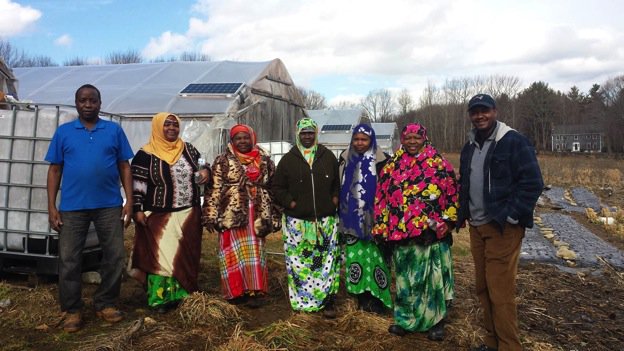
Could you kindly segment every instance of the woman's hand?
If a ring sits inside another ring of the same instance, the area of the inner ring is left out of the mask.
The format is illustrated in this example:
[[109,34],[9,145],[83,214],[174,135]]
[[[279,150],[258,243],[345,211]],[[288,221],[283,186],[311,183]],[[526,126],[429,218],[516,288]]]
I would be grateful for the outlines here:
[[446,236],[451,229],[449,227],[445,222],[441,222],[443,223],[438,223],[436,229],[436,235],[437,239],[441,239]]
[[133,217],[135,223],[136,223],[142,226],[147,226],[147,218],[144,213],[145,212],[136,212]]
[[210,174],[208,170],[204,168],[198,171],[199,175],[199,180],[197,183],[200,185],[205,184],[208,182],[209,178],[209,174]]

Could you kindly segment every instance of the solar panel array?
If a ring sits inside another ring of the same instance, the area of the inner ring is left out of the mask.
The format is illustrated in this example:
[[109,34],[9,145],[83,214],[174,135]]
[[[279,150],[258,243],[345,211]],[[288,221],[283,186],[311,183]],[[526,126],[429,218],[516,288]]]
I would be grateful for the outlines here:
[[232,94],[236,93],[243,83],[196,83],[194,84],[190,84],[181,91],[180,94]]
[[327,124],[323,126],[321,130],[322,132],[329,131],[350,131],[352,126],[350,125],[352,124],[337,124],[333,125]]

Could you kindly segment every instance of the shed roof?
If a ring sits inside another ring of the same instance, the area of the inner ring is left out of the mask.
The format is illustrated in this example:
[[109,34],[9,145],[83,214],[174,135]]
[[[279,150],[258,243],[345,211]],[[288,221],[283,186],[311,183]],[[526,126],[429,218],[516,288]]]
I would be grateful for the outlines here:
[[307,112],[309,117],[313,119],[318,125],[319,130],[322,130],[322,127],[326,125],[344,125],[349,124],[353,127],[359,123],[362,112],[360,109],[348,109],[342,110],[325,109],[321,110],[308,110]]
[[283,96],[276,92],[264,81],[268,80],[280,82],[287,86],[294,84],[283,63],[278,58],[271,61],[259,62],[239,62],[231,61],[209,62],[204,61],[186,62],[175,62],[105,65],[15,68],[14,73],[19,82],[20,99],[40,103],[48,103],[74,105],[74,91],[80,86],[87,83],[95,85],[102,92],[102,111],[125,115],[149,115],[161,111],[169,111],[181,114],[194,115],[205,115],[225,113],[238,96],[234,94],[218,96],[183,96],[179,93],[191,83],[244,83],[252,92],[259,92],[263,95],[280,98],[300,106],[304,104],[292,96]]
[[376,131],[375,132],[377,139],[392,139],[395,135],[396,132],[397,134],[397,125],[394,121],[389,123],[371,123],[372,128]]

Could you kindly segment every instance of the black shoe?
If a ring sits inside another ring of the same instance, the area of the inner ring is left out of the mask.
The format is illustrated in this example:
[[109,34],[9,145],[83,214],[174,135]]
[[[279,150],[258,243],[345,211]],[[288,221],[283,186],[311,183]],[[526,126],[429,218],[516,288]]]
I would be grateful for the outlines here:
[[324,308],[322,313],[324,317],[328,319],[332,319],[336,318],[337,314],[333,301],[328,303],[327,303]]
[[497,349],[495,348],[488,347],[487,345],[483,344],[477,347],[471,348],[470,351],[497,351]]
[[239,305],[244,304],[248,301],[248,297],[247,295],[243,295],[230,299],[228,299],[227,302],[233,305]]
[[400,326],[395,324],[391,324],[388,330],[389,332],[398,336],[404,336],[409,332]]
[[250,296],[249,299],[248,304],[247,302],[246,306],[253,309],[259,308],[265,305],[266,303],[265,299],[261,296],[259,295],[255,295],[257,296]]
[[445,322],[441,321],[428,330],[428,334],[427,337],[429,340],[436,341],[440,341],[444,340],[445,334],[444,327],[444,323]]

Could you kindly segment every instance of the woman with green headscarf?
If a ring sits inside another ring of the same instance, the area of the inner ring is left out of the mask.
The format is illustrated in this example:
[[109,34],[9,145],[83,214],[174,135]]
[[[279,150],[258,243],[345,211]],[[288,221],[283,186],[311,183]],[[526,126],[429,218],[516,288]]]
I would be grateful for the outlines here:
[[288,278],[289,296],[292,308],[297,311],[313,312],[322,310],[325,317],[333,319],[336,315],[334,300],[339,286],[340,250],[338,239],[336,214],[340,184],[339,180],[337,159],[331,151],[317,142],[318,125],[311,118],[304,118],[297,122],[296,145],[279,161],[273,182],[273,189],[276,200],[284,209],[282,230]]

